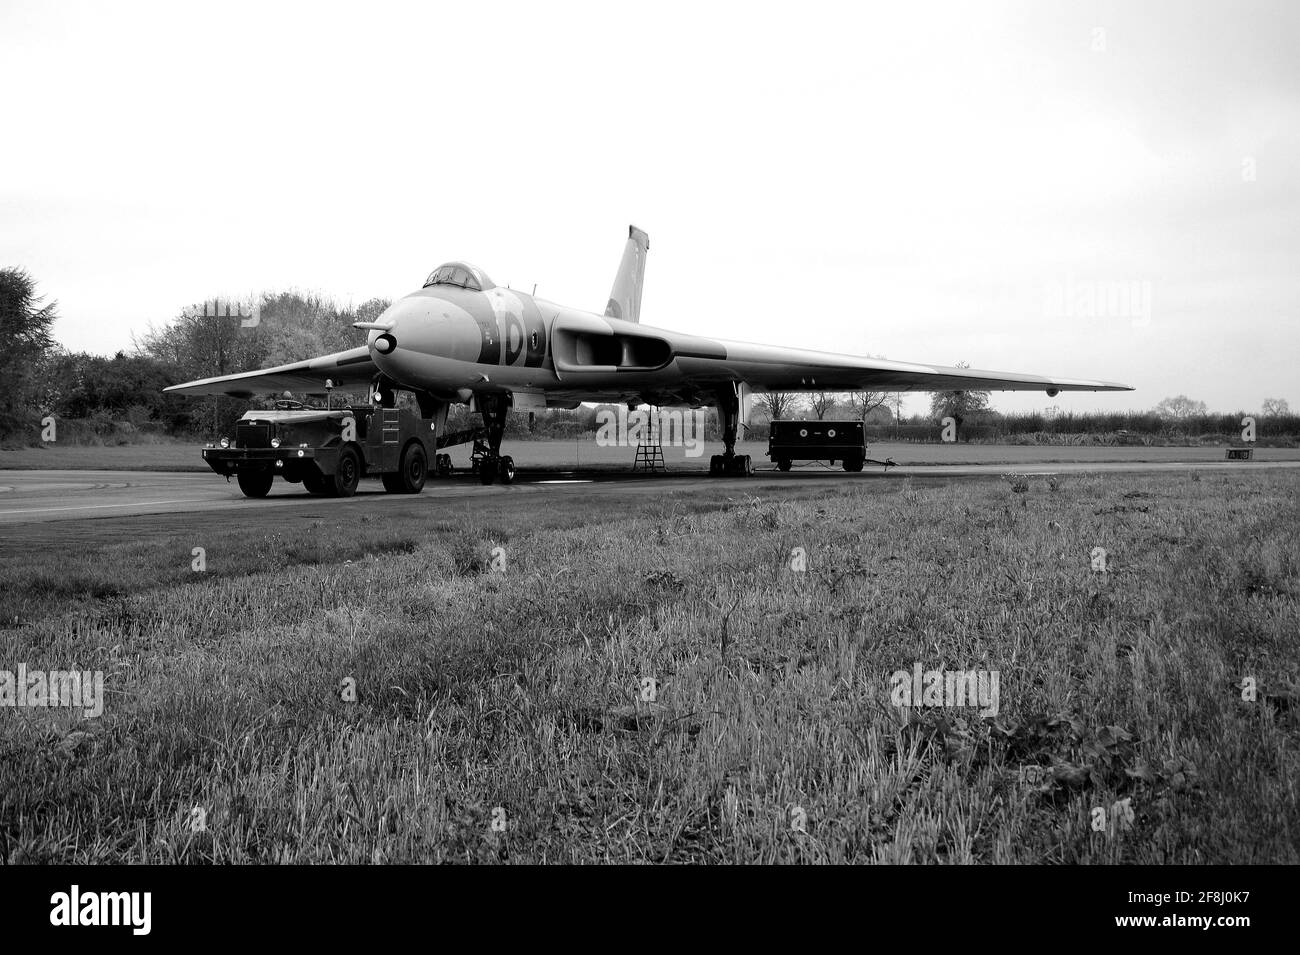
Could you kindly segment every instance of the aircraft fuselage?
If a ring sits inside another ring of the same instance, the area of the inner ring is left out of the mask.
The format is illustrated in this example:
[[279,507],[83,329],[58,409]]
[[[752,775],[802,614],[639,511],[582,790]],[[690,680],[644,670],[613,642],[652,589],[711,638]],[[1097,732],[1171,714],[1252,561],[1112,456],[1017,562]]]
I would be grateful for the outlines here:
[[[671,372],[677,354],[666,336],[646,326],[563,306],[500,286],[483,291],[449,286],[432,286],[408,295],[392,305],[378,320],[390,326],[386,331],[371,329],[367,343],[377,367],[398,386],[464,399],[470,393],[510,392],[515,396],[580,388],[585,392],[634,393],[651,383],[658,391],[684,384],[684,378]],[[699,340],[712,357],[726,357],[723,348]]]

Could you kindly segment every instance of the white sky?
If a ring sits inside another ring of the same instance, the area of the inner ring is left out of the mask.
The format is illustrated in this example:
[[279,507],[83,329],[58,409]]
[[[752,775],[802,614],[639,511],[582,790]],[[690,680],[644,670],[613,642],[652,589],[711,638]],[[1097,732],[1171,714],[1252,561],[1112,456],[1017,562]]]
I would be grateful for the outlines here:
[[[25,265],[61,308],[55,336],[68,347],[110,353],[202,297],[297,287],[347,300],[405,295],[439,262],[464,257],[503,283],[601,312],[631,221],[652,235],[642,321],[700,334],[909,360],[1126,381],[1140,390],[1119,395],[994,394],[995,408],[1138,409],[1183,392],[1219,410],[1256,410],[1264,397],[1300,398],[1300,4],[1226,2],[1017,4],[707,3],[238,4],[0,3],[0,87],[6,91],[0,162],[0,265]],[[1140,293],[1103,315],[1086,315],[1088,293],[1122,283]]]

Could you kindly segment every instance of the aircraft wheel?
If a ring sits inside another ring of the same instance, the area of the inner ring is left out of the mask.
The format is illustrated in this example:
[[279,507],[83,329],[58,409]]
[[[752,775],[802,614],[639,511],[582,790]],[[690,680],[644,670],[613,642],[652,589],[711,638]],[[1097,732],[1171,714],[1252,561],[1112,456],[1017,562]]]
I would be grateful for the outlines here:
[[718,455],[712,455],[710,461],[709,472],[710,476],[717,476],[723,473],[722,456]]
[[749,455],[736,455],[731,459],[727,468],[727,473],[733,476],[750,476],[753,472],[751,459]]
[[440,477],[450,475],[453,470],[451,459],[449,454],[440,454],[435,457],[437,473]]
[[259,470],[257,471],[241,471],[237,473],[237,482],[244,495],[250,498],[263,498],[267,496],[274,480],[274,473],[269,470]]
[[493,483],[497,476],[497,462],[489,458],[484,458],[479,462],[477,471],[480,481],[483,485],[489,485]]
[[862,471],[864,462],[862,458],[846,459],[843,463],[843,469],[847,472],[858,472]]
[[359,456],[353,448],[346,448],[340,453],[334,475],[329,480],[329,489],[332,496],[343,497],[349,497],[356,493],[361,475],[361,462]]
[[790,459],[782,458],[777,461],[779,470],[785,472],[791,471],[792,463]]
[[513,482],[515,475],[515,465],[511,456],[504,456],[500,458],[498,466],[498,476],[500,483],[509,485]]

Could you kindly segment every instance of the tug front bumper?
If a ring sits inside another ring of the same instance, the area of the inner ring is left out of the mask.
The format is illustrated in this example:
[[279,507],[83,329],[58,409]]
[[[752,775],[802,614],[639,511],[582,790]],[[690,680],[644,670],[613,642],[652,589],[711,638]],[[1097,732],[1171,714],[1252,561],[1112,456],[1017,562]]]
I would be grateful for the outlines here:
[[314,463],[318,452],[312,448],[281,447],[273,449],[267,448],[244,449],[240,448],[203,448],[204,461],[218,474],[228,476],[242,472],[270,470],[278,474],[299,471],[309,463]]

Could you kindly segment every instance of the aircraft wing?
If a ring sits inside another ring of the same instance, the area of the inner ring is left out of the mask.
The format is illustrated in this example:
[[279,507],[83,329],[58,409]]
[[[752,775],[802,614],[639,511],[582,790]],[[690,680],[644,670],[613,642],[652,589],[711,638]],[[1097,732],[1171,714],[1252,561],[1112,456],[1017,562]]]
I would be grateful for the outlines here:
[[325,394],[325,381],[330,378],[336,387],[351,385],[368,385],[378,372],[367,347],[360,346],[350,350],[271,368],[198,380],[165,388],[165,392],[194,395],[223,395],[240,398],[277,391],[289,391],[310,394]]
[[869,391],[938,391],[963,390],[1016,391],[1132,391],[1132,386],[1115,382],[913,363],[753,344],[695,339],[684,348],[674,348],[679,369],[695,384],[744,380],[754,391],[846,390]]

